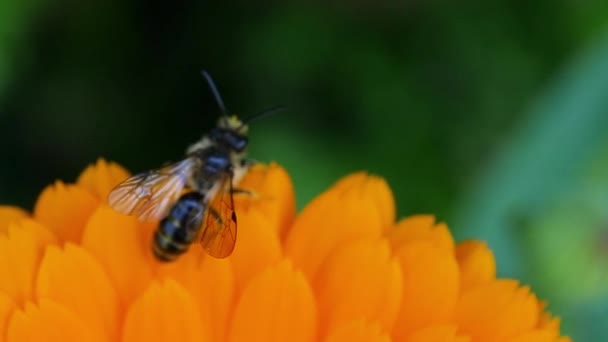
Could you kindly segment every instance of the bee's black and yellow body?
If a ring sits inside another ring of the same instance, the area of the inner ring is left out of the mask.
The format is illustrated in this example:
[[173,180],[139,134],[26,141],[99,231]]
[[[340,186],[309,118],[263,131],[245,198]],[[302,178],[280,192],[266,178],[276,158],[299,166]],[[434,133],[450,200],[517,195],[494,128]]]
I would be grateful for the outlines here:
[[215,127],[187,149],[185,159],[161,168],[140,173],[128,178],[113,189],[108,198],[109,203],[115,210],[128,215],[136,215],[140,220],[147,221],[160,220],[158,227],[154,234],[152,245],[153,253],[158,260],[166,262],[173,261],[188,250],[189,246],[198,238],[205,251],[210,255],[217,258],[225,258],[231,254],[235,244],[237,231],[236,216],[232,199],[233,185],[247,168],[245,157],[248,144],[248,121],[243,122],[235,116],[228,116],[218,92],[209,75],[203,72],[224,115],[220,117]]
[[168,215],[160,221],[158,228],[154,233],[153,246],[154,255],[161,261],[169,262],[174,260],[180,255],[187,251],[189,246],[197,236],[201,226],[201,221],[205,208],[203,202],[203,195],[198,192],[190,192],[181,196],[172,207]]
[[235,154],[243,153],[247,145],[247,136],[238,130],[245,127],[239,120],[234,118],[222,118],[218,127],[214,129],[198,143],[188,150],[187,155],[200,161],[200,168],[193,172],[192,187],[195,191],[182,195],[171,208],[167,216],[160,221],[159,226],[154,235],[153,244],[154,255],[161,261],[170,262],[188,250],[189,246],[198,235],[201,228],[202,219],[206,209],[207,196],[211,193],[213,187],[227,174],[232,175],[234,163],[242,163],[240,155],[235,158]]

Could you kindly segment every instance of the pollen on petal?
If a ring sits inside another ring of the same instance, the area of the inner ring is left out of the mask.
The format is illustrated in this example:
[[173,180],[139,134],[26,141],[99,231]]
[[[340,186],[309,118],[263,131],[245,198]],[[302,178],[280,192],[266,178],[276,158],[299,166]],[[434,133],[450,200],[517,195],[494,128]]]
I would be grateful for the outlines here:
[[236,245],[230,259],[234,266],[237,288],[242,289],[243,285],[255,274],[269,265],[277,263],[281,257],[281,245],[278,236],[274,230],[270,226],[271,223],[259,212],[254,210],[240,213],[238,217],[239,228]]
[[469,342],[470,338],[466,336],[458,336],[457,333],[458,328],[453,325],[430,325],[430,326],[414,331],[407,339],[408,342]]
[[234,196],[236,206],[248,210],[252,207],[259,211],[269,220],[270,226],[281,239],[285,236],[287,230],[291,225],[295,216],[295,196],[292,182],[286,170],[275,163],[271,163],[267,166],[259,164],[252,167],[237,187],[247,191],[251,190],[255,191],[253,195],[243,194]]
[[379,324],[375,323],[370,323],[361,319],[355,320],[343,323],[335,327],[330,331],[328,337],[324,340],[327,342],[390,342],[391,340],[390,336],[382,330]]
[[79,243],[81,238],[83,229],[92,214],[100,203],[94,196],[84,189],[76,185],[66,184],[58,180],[54,185],[47,186],[40,195],[34,209],[34,218],[52,230],[60,241],[69,241]]
[[16,222],[21,219],[28,217],[29,215],[27,212],[20,208],[13,206],[6,206],[0,205],[0,233],[6,233],[8,229],[9,224]]
[[381,239],[373,240],[369,239],[353,242],[345,245],[332,253],[319,272],[318,276],[313,284],[318,298],[321,329],[321,333],[347,322],[362,318],[378,322],[384,331],[390,331],[398,314],[402,296],[402,276],[400,267],[397,261],[391,257],[388,242]]
[[334,186],[307,205],[298,217],[287,236],[285,244],[285,252],[306,275],[310,280],[314,278],[320,266],[331,252],[339,245],[362,238],[379,238],[384,228],[383,215],[379,210],[373,195],[369,194],[370,188],[364,186],[367,175],[363,173],[356,173],[341,180]]
[[78,315],[57,303],[47,299],[40,299],[38,307],[32,303],[27,303],[23,311],[19,310],[15,311],[9,322],[7,330],[7,342],[38,341],[51,341],[74,342],[88,341],[95,342],[102,342],[106,340],[98,335],[89,328]]
[[51,232],[43,226],[30,219],[25,219],[16,224],[10,224],[7,235],[0,235],[0,290],[11,297],[16,303],[23,303],[27,298],[32,298],[35,278],[41,257],[46,246],[55,242],[55,238]]
[[388,230],[387,235],[394,250],[396,250],[403,245],[413,241],[424,240],[430,242],[442,250],[452,254],[454,247],[454,242],[451,234],[447,226],[442,223],[436,224],[434,216],[430,215],[414,215],[401,220],[392,228]]
[[406,244],[394,253],[399,261],[403,275],[403,298],[397,322],[394,328],[393,336],[397,339],[402,339],[413,331],[432,323],[447,323],[453,316],[459,292],[459,281],[458,266],[453,254],[447,253],[428,241],[417,241]]
[[176,282],[168,278],[161,283],[153,282],[131,306],[127,312],[123,328],[123,342],[147,341],[152,342],[159,341],[170,341],[191,342],[210,341],[210,325],[208,321],[202,319],[197,305],[189,292]]
[[111,340],[116,340],[118,329],[118,297],[101,265],[85,250],[78,246],[68,243],[62,251],[57,245],[48,247],[41,263],[36,283],[37,298],[48,298],[63,305],[79,316],[97,334]]
[[499,340],[514,337],[535,327],[538,321],[538,303],[535,296],[531,294],[528,287],[518,287],[517,281],[504,279],[495,281],[491,283],[473,288],[463,293],[460,298],[457,306],[456,321],[459,325],[462,332],[472,336],[474,340],[484,341],[490,339]]
[[132,217],[118,213],[106,205],[102,205],[95,211],[85,228],[82,240],[82,246],[98,259],[118,291],[120,298],[126,301],[130,300],[148,285],[152,276],[152,265],[156,264],[151,251],[151,240],[152,230]]
[[491,252],[486,243],[475,240],[468,240],[458,244],[455,251],[457,260],[460,268],[460,277],[462,289],[466,289],[485,284],[496,279],[496,267],[493,253]]
[[109,162],[102,158],[98,158],[96,164],[88,166],[79,176],[76,183],[81,187],[88,191],[101,201],[105,202],[111,190],[118,184],[130,176],[129,172],[121,166],[113,162]]
[[315,340],[317,333],[316,323],[317,319],[316,308],[312,291],[303,274],[294,270],[290,262],[286,260],[269,268],[252,278],[243,291],[235,309],[228,341],[284,341],[303,342]]

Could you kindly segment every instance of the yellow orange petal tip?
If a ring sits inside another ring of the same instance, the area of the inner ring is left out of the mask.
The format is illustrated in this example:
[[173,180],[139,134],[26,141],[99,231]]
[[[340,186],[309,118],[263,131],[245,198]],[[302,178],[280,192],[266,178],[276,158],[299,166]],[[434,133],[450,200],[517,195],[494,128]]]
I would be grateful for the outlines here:
[[108,195],[113,188],[122,181],[128,178],[130,174],[125,168],[118,164],[111,161],[107,161],[103,158],[99,158],[95,163],[90,165],[81,173],[77,179],[76,184],[84,188],[101,201],[106,202]]

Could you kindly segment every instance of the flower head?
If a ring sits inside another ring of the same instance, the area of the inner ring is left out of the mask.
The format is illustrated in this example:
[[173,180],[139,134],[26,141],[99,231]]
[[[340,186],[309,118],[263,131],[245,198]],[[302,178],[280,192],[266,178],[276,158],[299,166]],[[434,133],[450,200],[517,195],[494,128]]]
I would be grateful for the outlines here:
[[570,340],[560,336],[559,321],[544,311],[545,305],[526,287],[511,279],[497,279],[493,254],[483,242],[473,240],[455,244],[447,226],[436,222],[432,216],[414,216],[395,222],[395,207],[391,192],[383,179],[363,173],[356,173],[345,177],[315,199],[296,217],[293,186],[286,171],[275,164],[253,167],[238,187],[254,190],[255,196],[235,195],[239,226],[237,246],[228,259],[212,259],[196,244],[173,264],[161,264],[154,259],[150,245],[155,226],[118,213],[106,205],[106,198],[113,186],[129,176],[119,165],[101,160],[84,171],[75,184],[55,183],[42,192],[31,214],[14,207],[0,207],[0,341],[290,341],[562,341]]

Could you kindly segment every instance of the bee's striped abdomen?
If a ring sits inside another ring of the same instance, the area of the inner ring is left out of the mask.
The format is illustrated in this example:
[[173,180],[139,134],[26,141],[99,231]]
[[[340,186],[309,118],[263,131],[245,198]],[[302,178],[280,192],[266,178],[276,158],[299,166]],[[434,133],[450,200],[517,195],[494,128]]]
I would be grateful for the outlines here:
[[203,196],[198,192],[191,192],[181,196],[174,204],[166,218],[160,221],[159,226],[154,235],[153,244],[153,251],[155,256],[162,261],[172,261],[185,252],[198,234],[204,210],[204,206],[202,202]]

